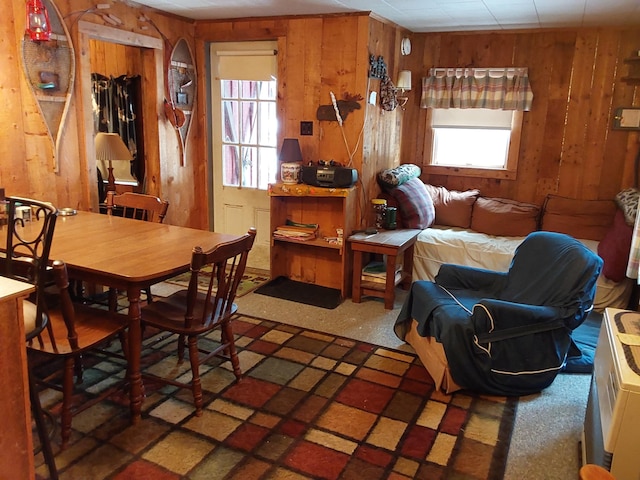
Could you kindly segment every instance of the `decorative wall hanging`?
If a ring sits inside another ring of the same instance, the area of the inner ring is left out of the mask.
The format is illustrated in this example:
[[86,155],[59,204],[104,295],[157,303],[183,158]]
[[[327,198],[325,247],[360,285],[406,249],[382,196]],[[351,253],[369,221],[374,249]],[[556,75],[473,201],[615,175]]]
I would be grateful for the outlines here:
[[337,121],[341,124],[347,117],[350,112],[362,108],[359,102],[363,100],[363,98],[360,94],[350,95],[348,92],[343,95],[344,98],[340,100],[336,100],[332,92],[332,104],[324,105],[320,105],[317,110],[316,115],[317,119],[323,121]]
[[376,79],[382,79],[387,73],[387,67],[385,62],[382,56],[375,57],[374,55],[370,55],[369,59],[370,63],[369,77]]
[[181,167],[185,164],[186,146],[192,118],[192,112],[195,104],[196,90],[196,72],[194,59],[188,43],[184,38],[180,38],[172,50],[168,78],[169,92],[174,108],[179,109],[183,112],[184,120],[181,125],[175,125],[178,131],[181,150]]
[[169,40],[150,18],[144,16],[139,17],[153,27],[160,35],[164,43],[165,77],[165,91],[164,108],[166,117],[177,131],[180,150],[180,165],[184,167],[185,157],[185,149],[187,137],[190,128],[193,104],[195,106],[195,89],[196,74],[194,58],[187,42],[183,38],[179,39],[174,48]]
[[22,40],[22,49],[23,67],[27,78],[27,82],[35,96],[39,110],[45,122],[48,134],[53,144],[53,168],[56,173],[59,169],[60,139],[63,126],[69,109],[75,74],[75,57],[70,35],[59,11],[51,0],[41,0],[47,11],[51,30],[49,41],[32,41],[27,29]]

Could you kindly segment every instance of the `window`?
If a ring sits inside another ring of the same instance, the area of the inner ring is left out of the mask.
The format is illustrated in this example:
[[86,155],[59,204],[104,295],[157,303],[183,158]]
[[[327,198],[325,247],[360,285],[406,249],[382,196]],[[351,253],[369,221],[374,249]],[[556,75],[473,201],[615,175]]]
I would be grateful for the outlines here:
[[269,183],[275,182],[277,170],[276,136],[277,132],[276,103],[276,81],[230,80],[221,80],[222,142],[223,185],[251,188],[266,190]]
[[[519,132],[522,116],[520,112],[508,110],[472,109],[435,109],[431,110],[432,147],[429,165],[433,167],[444,167],[468,175],[496,176],[502,178],[511,178],[515,173],[520,136],[513,133]],[[515,152],[515,158],[510,158],[511,151]]]
[[498,68],[432,68],[428,76],[423,78],[422,87],[421,107],[428,109],[426,142],[425,149],[428,157],[425,168],[430,174],[477,176],[496,178],[515,179],[517,171],[517,162],[524,111],[530,111],[533,97],[526,68],[522,67]]

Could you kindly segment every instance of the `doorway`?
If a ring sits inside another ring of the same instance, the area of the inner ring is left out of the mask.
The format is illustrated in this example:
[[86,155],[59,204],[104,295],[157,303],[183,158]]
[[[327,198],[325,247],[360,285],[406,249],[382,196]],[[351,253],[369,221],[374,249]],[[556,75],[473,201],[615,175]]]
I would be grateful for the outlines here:
[[[78,25],[78,37],[79,49],[84,52],[91,52],[90,44],[91,40],[97,40],[106,44],[125,46],[135,49],[138,55],[140,73],[145,79],[145,86],[149,92],[155,92],[163,83],[163,59],[164,45],[162,39],[130,32],[124,32],[119,29],[95,24],[79,20]],[[81,169],[87,176],[81,179],[92,210],[99,211],[99,203],[97,181],[98,175],[95,154],[92,97],[92,60],[90,54],[79,65],[79,72],[76,78],[80,85],[83,108],[85,151],[80,157]],[[157,181],[145,184],[146,193],[160,196],[160,158],[155,159],[151,163],[146,160],[150,156],[144,155],[142,159],[145,164],[146,177],[153,176]],[[140,110],[144,118],[157,118],[159,101],[154,95],[145,95]],[[157,122],[143,122],[142,138],[158,138],[160,142],[164,141],[159,136]],[[154,151],[162,151],[160,146],[151,145]]]
[[277,97],[277,41],[263,41],[259,42],[234,42],[214,43],[210,45],[211,112],[212,178],[214,230],[235,234],[245,233],[250,227],[256,226],[258,234],[248,261],[248,267],[264,270],[270,270],[270,244],[271,234],[268,184],[276,181],[277,169],[277,149],[278,126],[276,101]]

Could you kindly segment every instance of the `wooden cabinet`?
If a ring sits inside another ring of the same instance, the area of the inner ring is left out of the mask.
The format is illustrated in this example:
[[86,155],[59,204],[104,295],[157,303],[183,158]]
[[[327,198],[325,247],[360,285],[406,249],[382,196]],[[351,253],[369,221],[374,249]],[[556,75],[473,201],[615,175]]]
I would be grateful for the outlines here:
[[3,421],[3,430],[0,436],[0,471],[3,478],[33,479],[35,475],[31,423],[31,413],[29,395],[27,356],[22,305],[25,297],[35,289],[32,285],[0,276],[0,337],[0,384],[2,388],[0,395],[0,407],[5,414]]
[[628,74],[620,79],[627,84],[636,85],[640,85],[640,56],[624,59],[624,63],[628,65]]
[[[318,234],[316,239],[303,241],[272,237],[270,265],[272,278],[284,276],[297,281],[338,289],[344,299],[351,292],[351,262],[345,240],[353,231],[356,214],[356,188],[323,188],[300,184],[293,185],[279,184],[272,184],[269,188],[271,216],[271,232],[288,221],[307,224],[318,224]],[[325,239],[338,237],[337,229],[342,229],[344,236],[341,243],[332,243]]]

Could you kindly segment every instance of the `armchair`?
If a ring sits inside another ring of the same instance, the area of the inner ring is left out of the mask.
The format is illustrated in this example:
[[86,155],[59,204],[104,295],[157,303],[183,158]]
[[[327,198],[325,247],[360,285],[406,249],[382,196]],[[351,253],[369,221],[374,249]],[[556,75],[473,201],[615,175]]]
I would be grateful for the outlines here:
[[[527,236],[517,249],[508,272],[494,272],[453,265],[443,265],[433,282],[415,281],[396,321],[395,332],[402,339],[428,337],[430,346],[436,341],[443,348],[450,375],[459,387],[490,394],[505,395],[523,395],[537,392],[549,386],[565,364],[572,343],[571,332],[585,320],[592,307],[597,278],[602,268],[602,260],[582,244],[568,235],[538,231]],[[416,328],[417,335],[407,335],[412,328]]]

